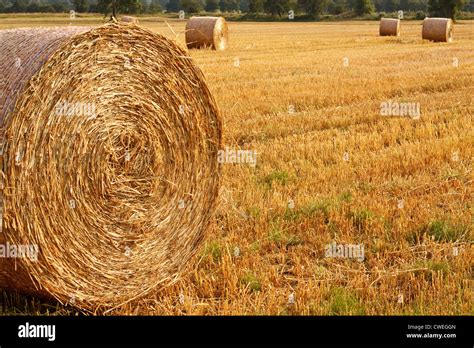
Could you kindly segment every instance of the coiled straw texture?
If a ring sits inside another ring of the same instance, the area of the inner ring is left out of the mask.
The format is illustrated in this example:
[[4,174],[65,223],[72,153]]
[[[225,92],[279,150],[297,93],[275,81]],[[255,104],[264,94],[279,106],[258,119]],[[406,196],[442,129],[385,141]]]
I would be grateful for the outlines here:
[[197,249],[210,222],[218,193],[220,170],[216,154],[221,145],[221,120],[218,109],[200,70],[180,47],[168,39],[136,26],[109,24],[95,29],[82,28],[26,29],[0,31],[1,79],[0,97],[2,130],[2,185],[3,221],[0,245],[18,246],[22,245],[37,246],[37,261],[32,257],[0,257],[0,288],[14,289],[56,299],[87,310],[114,307],[152,293],[175,280]]

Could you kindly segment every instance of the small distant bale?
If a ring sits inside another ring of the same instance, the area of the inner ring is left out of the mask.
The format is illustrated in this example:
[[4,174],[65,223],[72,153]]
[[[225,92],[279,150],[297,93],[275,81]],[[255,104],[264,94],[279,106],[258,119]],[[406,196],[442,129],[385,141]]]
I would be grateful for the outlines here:
[[422,31],[422,39],[438,42],[451,42],[453,34],[453,21],[449,18],[425,18],[423,22]]
[[381,17],[379,30],[380,36],[400,36],[400,20],[398,19],[386,18],[382,18]]
[[121,21],[125,23],[131,23],[138,24],[138,22],[139,22],[137,18],[132,16],[122,16]]
[[226,50],[228,43],[228,27],[224,17],[192,17],[188,22],[186,26],[186,44],[189,49],[196,48],[210,48],[216,50]]

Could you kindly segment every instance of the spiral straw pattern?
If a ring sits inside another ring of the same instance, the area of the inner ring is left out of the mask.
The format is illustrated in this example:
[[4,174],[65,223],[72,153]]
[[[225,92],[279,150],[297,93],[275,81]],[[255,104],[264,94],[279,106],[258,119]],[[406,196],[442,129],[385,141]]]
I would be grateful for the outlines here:
[[0,234],[0,244],[38,246],[37,258],[0,258],[0,286],[55,298],[84,309],[116,306],[146,295],[175,280],[197,249],[210,222],[218,193],[220,172],[217,156],[221,143],[221,118],[216,103],[207,86],[202,73],[183,49],[170,40],[137,26],[113,23],[95,29],[83,28],[19,29],[0,32],[1,69],[5,74],[1,81],[2,171],[3,230]]

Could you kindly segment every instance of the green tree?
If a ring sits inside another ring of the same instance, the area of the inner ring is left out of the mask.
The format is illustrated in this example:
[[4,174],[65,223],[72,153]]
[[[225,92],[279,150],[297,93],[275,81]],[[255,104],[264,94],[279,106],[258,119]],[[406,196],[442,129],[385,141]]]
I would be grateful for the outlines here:
[[160,0],[156,1],[160,4],[160,6],[162,9],[166,9],[166,5],[168,4],[168,0]]
[[166,6],[166,10],[169,12],[177,12],[181,10],[181,1],[179,0],[169,0],[169,1]]
[[463,8],[465,4],[465,0],[429,0],[429,11],[432,16],[437,16],[455,19],[458,12]]
[[240,8],[240,0],[227,0],[228,2],[228,11],[238,11]]
[[240,5],[238,0],[220,0],[219,2],[219,6],[221,10],[221,11],[226,12],[236,11],[238,10]]
[[[116,14],[121,13],[134,14],[140,11],[141,7],[141,0],[115,0]],[[97,9],[106,16],[113,12],[113,0],[98,0]]]
[[32,3],[28,5],[26,9],[26,12],[33,13],[38,13],[40,12],[40,8],[39,4],[35,3]]
[[330,12],[332,14],[338,15],[344,13],[347,9],[347,5],[345,1],[346,0],[334,0],[334,1],[328,4],[328,12]]
[[[52,6],[55,10],[55,12],[64,12],[68,11],[68,8],[66,4],[64,3],[53,3]],[[99,10],[96,11],[100,12]]]
[[355,11],[357,15],[361,16],[366,14],[370,14],[374,13],[375,10],[374,5],[372,2],[372,0],[357,0],[355,4]]
[[277,13],[280,18],[281,16],[289,11],[290,4],[289,0],[266,0],[264,3],[264,8],[265,12],[269,13],[273,16],[277,15]]
[[218,10],[219,8],[219,1],[217,0],[206,0],[205,10],[208,12],[214,12]]
[[243,12],[248,12],[249,10],[249,0],[240,0],[239,3],[239,10]]
[[396,0],[386,0],[385,5],[383,9],[384,11],[389,12],[393,12],[398,10],[400,6],[399,7],[400,3]]
[[201,11],[203,7],[202,2],[199,0],[181,0],[181,9],[185,11],[187,13],[197,13]]
[[298,7],[301,9],[313,18],[317,18],[322,14],[327,3],[326,0],[298,0]]
[[263,12],[264,8],[263,4],[263,0],[249,0],[248,9],[249,13],[251,13],[255,14]]
[[117,6],[117,10],[120,12],[130,14],[135,14],[141,11],[141,1],[139,0],[116,0]]
[[40,11],[43,13],[52,13],[56,12],[54,8],[51,4],[46,4],[41,6]]
[[24,0],[12,0],[12,4],[9,9],[10,12],[25,12],[28,5],[28,1]]
[[411,10],[410,5],[411,5],[411,1],[409,0],[400,0],[399,8],[397,9],[407,11]]
[[149,6],[148,7],[148,12],[154,14],[154,13],[158,13],[162,11],[161,2],[158,0],[152,0]]
[[80,12],[87,12],[89,9],[89,0],[73,0],[75,11]]

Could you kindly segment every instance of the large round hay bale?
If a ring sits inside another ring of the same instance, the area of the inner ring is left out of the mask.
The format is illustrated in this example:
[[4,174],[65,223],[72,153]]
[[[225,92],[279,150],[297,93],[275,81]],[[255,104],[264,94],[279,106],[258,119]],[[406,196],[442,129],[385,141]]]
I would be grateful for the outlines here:
[[400,34],[400,20],[398,19],[386,18],[381,18],[380,23],[379,32],[380,36],[399,36]]
[[127,23],[131,23],[138,24],[138,18],[131,16],[122,16],[121,19],[122,22]]
[[453,21],[449,18],[425,18],[423,22],[422,29],[422,39],[430,40],[437,42],[451,42],[453,34]]
[[27,29],[0,31],[0,88],[2,159],[3,231],[0,235],[0,244],[24,252],[0,256],[0,287],[55,298],[64,303],[70,301],[82,309],[110,308],[149,294],[175,280],[201,243],[215,208],[220,174],[217,154],[221,144],[221,120],[216,103],[209,91],[202,73],[183,49],[170,40],[139,27],[120,24],[109,24],[92,30],[81,28]]
[[186,30],[185,34],[187,47],[191,49],[194,48],[211,48],[217,50],[223,50],[227,48],[228,42],[228,27],[224,17],[192,17],[188,22],[186,26]]

